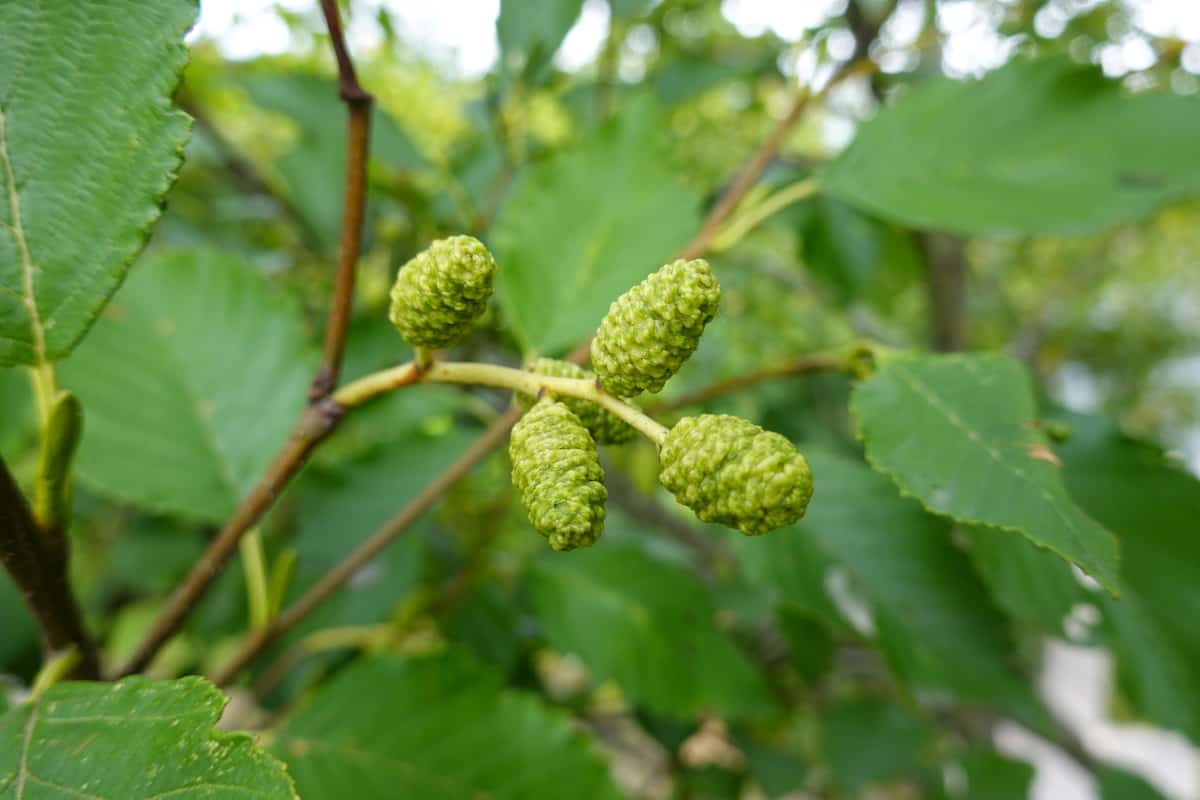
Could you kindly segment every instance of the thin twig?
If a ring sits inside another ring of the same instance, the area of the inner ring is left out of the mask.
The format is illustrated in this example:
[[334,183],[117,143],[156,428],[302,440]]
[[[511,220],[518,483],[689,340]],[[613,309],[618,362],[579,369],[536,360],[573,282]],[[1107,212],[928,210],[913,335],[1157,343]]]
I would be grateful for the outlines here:
[[243,501],[170,598],[128,661],[115,673],[118,677],[142,671],[181,626],[234,554],[242,536],[262,517],[299,469],[313,449],[335,430],[345,411],[327,399],[339,380],[366,206],[366,176],[372,96],[360,87],[344,39],[339,15],[335,0],[320,0],[338,66],[339,95],[347,103],[347,155],[341,240],[334,286],[321,360],[309,390],[309,405],[287,441],[252,491]]
[[811,102],[824,96],[833,88],[845,80],[858,74],[873,71],[875,65],[870,60],[862,59],[848,64],[835,73],[823,87],[815,93],[806,87],[798,93],[784,117],[777,122],[712,210],[695,235],[675,257],[680,258],[696,258],[708,251],[710,244],[724,223],[737,207],[745,195],[759,179],[781,147],[787,135],[798,121]]
[[795,376],[814,372],[842,370],[846,368],[846,357],[837,355],[813,355],[770,366],[713,383],[651,407],[656,412],[666,412],[698,404],[775,378]]
[[403,533],[450,488],[505,439],[522,412],[514,407],[498,418],[460,458],[436,477],[396,515],[341,561],[315,585],[267,626],[249,634],[232,658],[211,675],[211,680],[219,685],[226,685],[250,662],[337,591],[356,573]]
[[325,331],[321,362],[310,389],[310,401],[316,402],[328,396],[338,382],[348,327],[357,264],[359,259],[366,204],[366,178],[369,147],[370,115],[373,97],[360,86],[346,47],[335,0],[321,0],[322,8],[330,34],[338,66],[339,94],[348,106],[345,177],[341,237],[333,297]]
[[[265,628],[250,632],[232,658],[211,675],[217,685],[227,685],[251,662],[342,586],[359,569],[373,558],[400,535],[451,486],[504,440],[521,414],[518,410],[510,409],[487,429],[468,451],[434,479],[401,511],[342,561],[315,586]],[[722,224],[762,173],[812,96],[806,91],[797,99],[787,117],[778,124],[756,151],[720,203],[712,209],[695,236],[676,254],[676,258],[696,258],[705,253]],[[874,68],[869,62],[856,62],[842,69],[821,90],[822,94],[834,85],[850,76]],[[589,342],[584,342],[567,358],[580,364],[587,359]]]
[[45,537],[34,520],[28,505],[2,459],[0,459],[0,561],[9,573],[25,600],[38,625],[45,653],[50,656],[75,649],[80,658],[72,673],[76,678],[98,679],[100,672],[97,650],[83,623],[82,616],[68,579],[66,553],[58,548],[53,551],[46,547]]

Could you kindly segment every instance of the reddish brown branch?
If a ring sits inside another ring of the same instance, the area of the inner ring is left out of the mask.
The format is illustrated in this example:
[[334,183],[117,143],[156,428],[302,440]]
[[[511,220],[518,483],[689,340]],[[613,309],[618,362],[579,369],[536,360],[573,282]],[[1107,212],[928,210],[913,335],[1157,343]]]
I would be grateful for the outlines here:
[[356,72],[346,44],[336,0],[321,0],[321,7],[331,39],[338,70],[340,97],[353,107],[357,104],[370,104],[373,98],[358,83]]
[[82,616],[68,579],[66,554],[64,548],[47,546],[46,538],[35,522],[26,501],[4,463],[0,459],[0,560],[24,598],[39,627],[44,650],[48,655],[75,647],[81,656],[73,677],[96,680],[100,673],[97,650],[83,623]]
[[117,672],[118,677],[145,670],[162,646],[175,634],[231,558],[242,536],[263,516],[299,469],[313,449],[334,431],[345,411],[328,399],[337,383],[343,355],[366,208],[366,175],[369,146],[370,113],[373,98],[359,84],[346,45],[335,0],[321,0],[338,67],[339,93],[348,108],[344,202],[340,247],[329,316],[327,320],[321,360],[309,390],[309,406],[282,449],[249,495],[245,498],[168,601],[129,660]]
[[829,355],[819,355],[799,358],[785,363],[773,365],[714,383],[652,407],[655,411],[670,411],[701,403],[775,378],[795,376],[818,371],[834,371],[844,369],[846,361],[844,357]]
[[359,259],[366,201],[366,176],[369,147],[370,109],[371,103],[370,96],[366,94],[366,100],[350,102],[347,129],[347,150],[344,204],[340,246],[334,288],[329,315],[326,325],[321,361],[310,388],[310,403],[326,398],[338,383],[349,322],[357,264]]

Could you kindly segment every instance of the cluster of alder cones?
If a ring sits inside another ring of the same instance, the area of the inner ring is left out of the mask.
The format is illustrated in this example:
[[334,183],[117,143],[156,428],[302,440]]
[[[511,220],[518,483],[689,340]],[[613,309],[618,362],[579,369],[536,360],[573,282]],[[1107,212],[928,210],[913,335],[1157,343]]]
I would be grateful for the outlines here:
[[[809,463],[787,439],[736,416],[704,414],[680,419],[659,444],[660,483],[702,520],[722,524],[756,536],[802,518],[814,489]],[[637,435],[631,426],[591,401],[572,397],[559,398],[544,389],[538,396],[518,395],[516,399],[526,410],[510,437],[511,474],[532,524],[556,551],[592,545],[603,532],[607,494],[596,445],[622,444]],[[524,368],[536,375],[594,379],[599,390],[624,400],[659,391],[696,349],[704,329],[717,312],[721,289],[706,261],[673,260],[614,301],[591,342],[591,372],[572,363],[542,358],[529,361]],[[390,320],[409,344],[427,350],[448,347],[465,337],[490,300],[496,268],[494,257],[481,242],[467,235],[438,240],[403,266],[391,291]]]

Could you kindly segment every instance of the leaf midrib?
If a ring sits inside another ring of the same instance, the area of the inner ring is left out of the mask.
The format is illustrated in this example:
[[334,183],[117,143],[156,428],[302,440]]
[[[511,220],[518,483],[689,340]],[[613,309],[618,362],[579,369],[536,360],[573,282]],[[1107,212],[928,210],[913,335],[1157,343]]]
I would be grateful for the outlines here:
[[[1087,554],[1090,560],[1094,555],[1089,547],[1081,540],[1077,517],[1068,516],[1046,486],[1033,479],[1026,471],[1006,458],[1003,453],[988,445],[942,398],[937,392],[899,364],[893,364],[890,369],[907,387],[923,399],[934,409],[954,428],[962,432],[970,443],[976,444],[996,463],[1032,489],[1053,512],[1062,523],[1067,531],[1073,546],[1080,553]],[[1070,560],[1075,560],[1039,537],[1038,544],[1062,555]],[[981,520],[968,520],[990,526],[992,523]],[[973,372],[972,364],[966,363],[968,371]],[[1092,563],[1091,568],[1099,568],[1099,563]]]
[[34,274],[36,270],[32,260],[24,230],[19,194],[9,149],[4,109],[0,106],[0,159],[3,163],[7,193],[12,217],[11,231],[17,246],[22,268],[22,291],[21,296],[28,315],[36,364],[46,363],[45,331],[36,302]]

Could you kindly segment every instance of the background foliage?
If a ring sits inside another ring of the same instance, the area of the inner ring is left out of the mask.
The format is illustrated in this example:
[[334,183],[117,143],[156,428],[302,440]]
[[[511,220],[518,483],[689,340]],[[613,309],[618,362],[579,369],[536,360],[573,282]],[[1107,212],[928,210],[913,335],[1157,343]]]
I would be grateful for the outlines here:
[[[803,522],[755,539],[700,523],[657,488],[654,452],[643,440],[605,453],[612,500],[604,539],[587,552],[549,553],[519,509],[502,449],[474,469],[410,531],[242,676],[221,724],[257,738],[213,732],[223,697],[196,677],[220,665],[250,625],[242,561],[233,565],[144,678],[113,684],[62,684],[24,703],[39,662],[37,632],[8,577],[0,574],[0,671],[12,690],[0,709],[0,797],[133,796],[389,797],[600,798],[1010,798],[1029,794],[1034,772],[1004,735],[1018,728],[1074,758],[1103,800],[1197,794],[1196,781],[1152,771],[1153,784],[1120,769],[1037,685],[1049,653],[1066,643],[1107,652],[1115,670],[1104,712],[1111,722],[1154,725],[1200,746],[1200,520],[1198,363],[1200,184],[1199,46],[1146,23],[1142,3],[1039,0],[849,1],[789,36],[735,26],[737,4],[694,0],[502,0],[495,25],[500,57],[485,75],[466,77],[376,2],[347,6],[354,55],[364,87],[374,92],[367,227],[347,351],[348,379],[411,357],[385,320],[387,289],[397,268],[435,237],[468,231],[488,242],[500,265],[497,302],[457,355],[507,363],[568,352],[594,329],[612,300],[687,242],[798,90],[867,55],[872,68],[812,102],[708,253],[724,291],[720,316],[657,406],[665,423],[698,410],[737,412],[795,440],[812,462],[818,490]],[[205,543],[261,474],[305,405],[340,231],[345,125],[319,11],[287,2],[269,12],[290,36],[286,54],[235,59],[201,36],[175,89],[193,2],[88,3],[89,25],[75,25],[65,3],[40,14],[17,0],[0,1],[0,364],[0,454],[26,488],[37,470],[37,419],[25,365],[58,360],[58,379],[84,402],[85,430],[76,465],[72,577],[109,662],[126,657]],[[509,402],[500,392],[419,386],[354,412],[287,490],[256,533],[281,602],[299,596],[453,461]],[[812,374],[787,364],[868,338],[882,343],[870,377]],[[592,59],[566,68],[563,39],[589,13],[610,20]],[[963,73],[953,15],[976,18],[990,54]],[[692,391],[766,367],[780,376],[696,402]],[[203,755],[207,768],[154,770],[169,747]],[[70,43],[69,67],[41,56]],[[190,136],[170,97],[194,118]],[[35,259],[39,290],[25,291]]]

